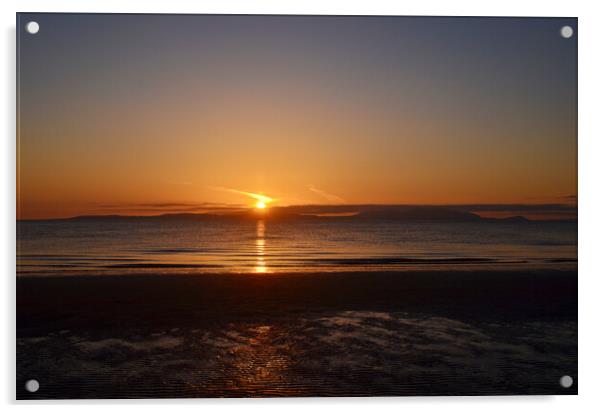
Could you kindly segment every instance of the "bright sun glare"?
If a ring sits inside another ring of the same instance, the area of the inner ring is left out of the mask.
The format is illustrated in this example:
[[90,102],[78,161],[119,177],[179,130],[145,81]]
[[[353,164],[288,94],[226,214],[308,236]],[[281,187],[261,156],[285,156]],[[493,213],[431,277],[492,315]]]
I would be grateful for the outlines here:
[[255,206],[257,207],[255,208],[261,209],[265,209],[266,207],[266,203],[262,201],[258,201]]

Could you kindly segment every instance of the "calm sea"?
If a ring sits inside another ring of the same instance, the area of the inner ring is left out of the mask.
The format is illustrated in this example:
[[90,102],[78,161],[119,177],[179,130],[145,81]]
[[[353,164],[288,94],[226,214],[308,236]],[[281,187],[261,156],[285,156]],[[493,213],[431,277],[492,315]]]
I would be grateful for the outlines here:
[[505,268],[545,267],[550,268],[575,268],[577,261],[577,223],[532,222],[528,223],[406,223],[393,221],[353,222],[273,222],[267,221],[229,222],[104,220],[84,221],[23,221],[17,223],[17,273],[22,275],[118,274],[131,272],[172,273],[178,272],[197,273],[231,272],[236,273],[254,273],[423,269],[478,268],[486,267]]

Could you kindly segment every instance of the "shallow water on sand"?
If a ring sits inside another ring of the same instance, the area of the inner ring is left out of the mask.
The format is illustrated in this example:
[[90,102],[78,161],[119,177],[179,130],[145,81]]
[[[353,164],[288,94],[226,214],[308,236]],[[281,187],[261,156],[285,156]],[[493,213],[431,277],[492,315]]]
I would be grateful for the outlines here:
[[576,394],[576,385],[570,389],[562,389],[557,382],[565,373],[576,377],[576,321],[496,323],[492,321],[475,323],[440,317],[412,315],[396,312],[340,311],[319,313],[310,312],[292,316],[192,328],[164,330],[133,330],[114,332],[81,332],[64,330],[37,337],[20,337],[17,341],[17,379],[20,384],[33,377],[41,383],[40,392],[28,394],[18,385],[18,398],[108,398],[302,396],[345,396],[466,394]]
[[577,258],[577,223],[560,222],[496,223],[405,223],[393,221],[351,222],[272,222],[266,221],[220,222],[164,221],[159,222],[103,219],[86,221],[18,221],[17,274],[40,275],[99,273],[150,272],[154,273],[189,272],[225,272],[254,273],[417,269],[424,268],[524,267],[542,266],[550,268],[575,267]]

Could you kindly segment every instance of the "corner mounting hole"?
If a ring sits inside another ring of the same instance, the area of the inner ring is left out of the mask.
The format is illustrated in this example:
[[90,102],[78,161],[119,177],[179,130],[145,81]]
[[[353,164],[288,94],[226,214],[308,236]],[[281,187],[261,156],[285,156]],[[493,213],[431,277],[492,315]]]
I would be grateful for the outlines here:
[[571,376],[565,375],[560,378],[560,385],[564,388],[570,388],[573,384],[573,379]]
[[25,384],[25,388],[28,392],[33,393],[37,392],[39,389],[40,385],[38,381],[34,379],[29,379]]
[[38,33],[40,28],[39,24],[35,21],[31,21],[27,23],[25,27],[27,32],[30,34],[34,34]]
[[573,28],[570,26],[564,26],[560,29],[560,33],[563,38],[568,39],[572,37],[573,35]]

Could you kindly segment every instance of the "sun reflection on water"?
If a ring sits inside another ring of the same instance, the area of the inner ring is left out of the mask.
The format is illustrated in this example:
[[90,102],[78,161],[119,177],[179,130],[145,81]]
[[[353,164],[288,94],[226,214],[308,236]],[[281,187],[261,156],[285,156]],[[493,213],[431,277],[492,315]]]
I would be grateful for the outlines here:
[[265,222],[262,220],[257,221],[256,234],[255,245],[256,261],[254,269],[256,273],[268,273],[268,268],[265,261]]

